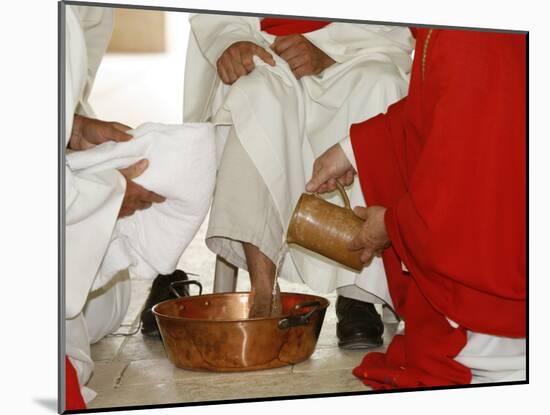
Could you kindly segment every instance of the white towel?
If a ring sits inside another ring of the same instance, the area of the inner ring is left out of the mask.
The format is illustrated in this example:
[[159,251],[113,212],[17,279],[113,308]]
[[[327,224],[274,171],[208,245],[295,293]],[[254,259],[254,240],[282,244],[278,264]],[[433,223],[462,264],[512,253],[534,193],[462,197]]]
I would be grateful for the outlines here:
[[215,127],[209,123],[189,123],[181,125],[168,125],[152,123],[146,123],[129,132],[135,137],[131,140],[123,143],[108,142],[89,150],[67,154],[67,163],[74,172],[83,175],[107,170],[124,168],[146,157],[150,161],[146,171],[133,181],[167,198],[165,202],[153,205],[149,209],[137,211],[132,215],[118,220],[112,236],[110,244],[92,288],[96,289],[107,283],[118,271],[127,268],[140,277],[151,278],[159,274],[167,274],[173,272],[181,255],[197,232],[209,209],[214,188],[216,173]]

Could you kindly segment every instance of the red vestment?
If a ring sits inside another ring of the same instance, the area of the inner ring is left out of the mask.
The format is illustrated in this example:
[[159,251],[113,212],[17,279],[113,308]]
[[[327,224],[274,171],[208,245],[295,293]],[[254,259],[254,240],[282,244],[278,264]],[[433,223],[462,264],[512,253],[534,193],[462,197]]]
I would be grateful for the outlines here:
[[283,36],[295,34],[301,34],[314,31],[324,27],[330,23],[330,22],[311,20],[301,20],[277,18],[263,18],[261,21],[261,30],[276,36]]
[[[391,297],[397,311],[405,319],[405,334],[394,338],[386,353],[369,353],[353,372],[367,384],[377,388],[431,386],[470,383],[471,371],[453,359],[466,344],[466,330],[493,335],[520,338],[526,334],[526,35],[470,31],[434,30],[424,51],[428,29],[417,29],[417,44],[408,96],[390,107],[386,113],[352,126],[350,134],[366,204],[386,206],[385,223],[392,245],[383,256]],[[458,328],[451,327],[445,317],[459,324]],[[403,271],[401,261],[409,271]]]
[[66,355],[65,357],[65,370],[66,374],[65,379],[66,386],[65,390],[66,390],[65,396],[66,400],[66,410],[78,410],[87,409],[83,398],[81,394],[80,388],[76,371],[74,367]]

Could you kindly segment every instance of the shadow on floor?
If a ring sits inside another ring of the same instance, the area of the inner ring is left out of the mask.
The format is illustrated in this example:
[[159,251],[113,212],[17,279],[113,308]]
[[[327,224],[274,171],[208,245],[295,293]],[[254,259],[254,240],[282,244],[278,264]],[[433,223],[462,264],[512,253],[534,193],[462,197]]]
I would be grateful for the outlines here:
[[53,398],[36,398],[35,397],[34,402],[43,407],[51,411],[52,412],[57,413],[58,409],[58,403],[57,399]]

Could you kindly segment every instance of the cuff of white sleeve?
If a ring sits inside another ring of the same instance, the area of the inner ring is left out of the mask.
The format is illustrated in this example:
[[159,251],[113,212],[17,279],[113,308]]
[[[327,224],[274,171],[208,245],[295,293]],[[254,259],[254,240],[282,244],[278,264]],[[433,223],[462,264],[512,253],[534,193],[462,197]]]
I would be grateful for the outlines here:
[[340,145],[344,153],[353,167],[355,171],[357,171],[357,167],[350,136],[348,136],[339,142]]
[[339,63],[341,63],[346,60],[345,55],[346,47],[342,44],[335,41],[331,36],[329,32],[329,26],[310,32],[304,34],[303,36],[308,40],[314,45],[334,60]]

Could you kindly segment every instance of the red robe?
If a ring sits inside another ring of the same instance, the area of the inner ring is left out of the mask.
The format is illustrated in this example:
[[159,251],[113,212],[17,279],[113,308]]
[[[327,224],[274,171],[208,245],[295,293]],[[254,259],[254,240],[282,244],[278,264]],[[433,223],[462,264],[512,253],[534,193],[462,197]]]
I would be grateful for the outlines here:
[[[408,96],[390,107],[387,113],[351,127],[351,138],[366,204],[386,206],[385,223],[392,245],[383,256],[391,296],[397,311],[405,320],[405,334],[394,338],[386,353],[369,353],[354,373],[375,388],[431,386],[470,383],[471,371],[453,359],[466,344],[466,330],[494,335],[519,338],[526,334],[526,35],[434,29],[424,51],[428,29],[418,29],[416,50]],[[450,327],[444,315],[460,325],[457,329]],[[410,272],[402,271],[402,261]],[[421,62],[425,51],[424,70]]]
[[81,410],[86,409],[86,406],[80,390],[80,386],[78,382],[77,374],[75,369],[71,362],[67,356],[65,356],[65,377],[66,389],[65,393],[66,401],[65,410]]
[[301,20],[277,18],[263,18],[260,23],[261,27],[261,30],[276,36],[282,36],[294,34],[301,34],[314,31],[324,27],[330,23],[330,22],[311,20]]

